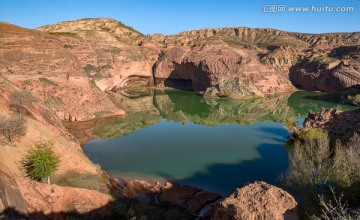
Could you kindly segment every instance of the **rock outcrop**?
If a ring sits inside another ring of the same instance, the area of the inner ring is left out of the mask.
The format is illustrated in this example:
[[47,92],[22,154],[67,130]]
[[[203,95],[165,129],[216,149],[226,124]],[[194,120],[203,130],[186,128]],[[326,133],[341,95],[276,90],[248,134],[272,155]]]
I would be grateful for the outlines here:
[[340,140],[343,142],[347,142],[355,133],[360,134],[360,109],[351,110],[342,112],[335,109],[324,109],[319,112],[315,113],[310,113],[305,120],[303,125],[303,129],[316,128],[320,128],[324,129],[328,132],[331,142],[335,143],[336,140]]
[[0,170],[0,217],[1,218],[4,216],[1,216],[3,214],[12,219],[20,218],[20,217],[28,214],[28,211],[26,203],[23,197],[17,184],[13,178],[2,170]]
[[281,189],[263,182],[254,182],[236,190],[235,192],[223,201],[220,204],[212,218],[214,220],[241,220],[245,219],[250,220],[265,220],[298,219],[296,212],[297,201],[288,193]]
[[262,64],[258,58],[258,53],[255,49],[241,48],[237,48],[221,42],[215,45],[208,44],[189,47],[188,46],[176,47],[163,50],[163,55],[157,64],[154,72],[155,76],[158,81],[164,81],[164,85],[170,84],[172,80],[185,80],[190,81],[193,91],[204,92],[204,96],[219,97],[240,98],[248,96],[263,96],[267,94],[279,93],[293,90],[293,87],[288,79],[274,68],[269,65]]

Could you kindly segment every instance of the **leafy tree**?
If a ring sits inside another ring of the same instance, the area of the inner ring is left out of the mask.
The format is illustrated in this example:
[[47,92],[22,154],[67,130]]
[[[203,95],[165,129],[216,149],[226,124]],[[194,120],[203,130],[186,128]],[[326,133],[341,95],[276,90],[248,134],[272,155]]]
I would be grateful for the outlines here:
[[47,142],[40,142],[35,144],[35,148],[31,149],[28,153],[26,157],[23,161],[23,167],[26,172],[28,177],[37,181],[42,181],[46,177],[49,185],[50,183],[50,175],[54,173],[57,169],[59,165],[60,161],[59,157],[53,152],[51,148],[53,145],[53,143]]

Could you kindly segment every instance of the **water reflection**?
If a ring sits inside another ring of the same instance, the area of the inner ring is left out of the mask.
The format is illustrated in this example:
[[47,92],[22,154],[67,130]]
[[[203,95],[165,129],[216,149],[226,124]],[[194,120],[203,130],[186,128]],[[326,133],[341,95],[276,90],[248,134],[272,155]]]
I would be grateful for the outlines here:
[[165,179],[177,182],[194,185],[220,193],[225,194],[231,193],[235,188],[249,181],[262,180],[274,184],[277,176],[288,167],[288,152],[283,146],[289,134],[283,127],[282,123],[292,116],[302,118],[310,111],[319,111],[322,107],[331,108],[349,109],[353,107],[337,104],[337,97],[332,95],[323,100],[323,93],[301,92],[257,99],[235,100],[207,99],[190,92],[153,90],[144,95],[133,97],[127,97],[120,94],[112,94],[111,98],[116,105],[127,112],[127,116],[108,118],[98,118],[90,121],[74,123],[67,125],[72,132],[86,144],[84,151],[93,162],[98,164],[111,175],[134,178]]
[[[146,94],[133,98],[126,97],[120,94],[114,94],[110,97],[118,107],[125,110],[127,114],[125,117],[117,118],[95,119],[97,121],[91,129],[92,134],[88,137],[104,138],[119,137],[128,134],[139,129],[153,125],[159,122],[163,119],[174,122],[180,122],[184,124],[191,122],[197,124],[207,125],[236,124],[246,125],[265,121],[283,123],[290,117],[303,118],[311,111],[316,112],[324,108],[335,108],[343,110],[353,109],[355,107],[339,104],[341,95],[301,91],[290,94],[286,94],[256,99],[237,100],[217,99],[208,99],[190,92],[176,91],[148,90]],[[85,129],[90,126],[81,126],[82,122],[69,127],[76,135],[76,129]]]

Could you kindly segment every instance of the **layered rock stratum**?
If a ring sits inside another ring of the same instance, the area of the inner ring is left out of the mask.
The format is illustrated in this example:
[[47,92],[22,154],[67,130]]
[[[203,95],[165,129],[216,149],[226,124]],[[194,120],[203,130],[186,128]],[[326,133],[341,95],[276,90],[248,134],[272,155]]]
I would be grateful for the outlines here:
[[28,90],[54,110],[61,119],[82,120],[94,117],[98,112],[118,110],[102,92],[135,85],[163,86],[189,89],[211,97],[220,97],[241,98],[249,96],[260,96],[291,91],[298,87],[310,90],[338,91],[360,83],[359,62],[360,33],[309,34],[293,33],[271,29],[231,28],[206,29],[183,32],[175,35],[145,35],[115,20],[106,18],[97,18],[63,22],[41,27],[36,30],[31,30],[4,23],[0,23],[0,73],[19,86]]

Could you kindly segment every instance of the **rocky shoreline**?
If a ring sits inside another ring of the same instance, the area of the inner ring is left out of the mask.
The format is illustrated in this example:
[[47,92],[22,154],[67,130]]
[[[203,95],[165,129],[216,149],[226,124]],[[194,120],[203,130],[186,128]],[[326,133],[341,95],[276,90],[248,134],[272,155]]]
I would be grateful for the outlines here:
[[[168,181],[160,181],[140,180],[132,179],[114,178],[114,179],[121,191],[123,196],[126,198],[136,199],[142,202],[153,202],[157,204],[168,204],[175,205],[180,208],[186,211],[189,215],[199,216],[200,212],[203,217],[209,215],[209,213],[205,213],[203,210],[210,205],[214,204],[218,201],[224,198],[221,195],[214,193],[202,190],[198,188],[187,185],[184,185],[176,183],[172,183]],[[209,212],[211,211],[209,208]]]
[[298,218],[296,209],[297,203],[293,197],[284,190],[261,181],[256,181],[252,183],[245,184],[242,188],[238,188],[232,195],[225,197],[215,193],[204,191],[195,187],[164,181],[151,181],[116,178],[114,180],[121,191],[124,198],[130,199],[134,199],[147,204],[153,203],[167,205],[174,205],[178,207],[194,218],[203,218],[216,220],[225,219],[247,219],[251,220],[262,219],[280,219],[297,220]]

